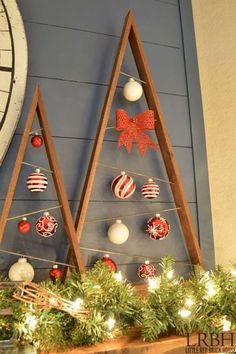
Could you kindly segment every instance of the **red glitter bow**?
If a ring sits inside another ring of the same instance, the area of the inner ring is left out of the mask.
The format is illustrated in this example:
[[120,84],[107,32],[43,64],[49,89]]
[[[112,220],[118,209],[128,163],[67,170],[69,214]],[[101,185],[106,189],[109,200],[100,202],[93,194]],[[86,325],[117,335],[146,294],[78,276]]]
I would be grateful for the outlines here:
[[144,112],[139,114],[133,118],[129,117],[127,112],[122,109],[116,109],[116,130],[122,131],[119,137],[118,144],[120,148],[123,144],[130,154],[131,151],[133,140],[136,140],[137,145],[140,155],[143,157],[145,153],[148,148],[152,148],[156,150],[158,149],[157,145],[152,140],[145,132],[145,130],[154,130],[154,111],[150,110]]

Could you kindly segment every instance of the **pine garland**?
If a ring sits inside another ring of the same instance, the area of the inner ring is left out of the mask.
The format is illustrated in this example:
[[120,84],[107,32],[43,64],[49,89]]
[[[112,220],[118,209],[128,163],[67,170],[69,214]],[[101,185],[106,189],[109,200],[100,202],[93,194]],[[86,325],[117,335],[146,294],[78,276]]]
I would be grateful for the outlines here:
[[118,336],[127,329],[133,327],[140,327],[143,341],[155,341],[159,336],[175,334],[182,335],[195,332],[213,333],[236,328],[236,276],[218,266],[212,273],[204,272],[200,267],[196,267],[194,273],[187,281],[181,277],[175,277],[173,273],[174,269],[174,260],[170,257],[164,257],[161,262],[162,271],[160,275],[150,280],[147,296],[143,297],[139,296],[132,286],[125,281],[117,280],[114,273],[110,272],[107,266],[100,261],[90,270],[82,274],[73,273],[63,285],[58,281],[54,284],[50,282],[42,282],[40,285],[60,295],[65,299],[76,302],[80,298],[83,302],[83,307],[89,311],[89,315],[76,318],[65,312],[53,309],[49,310],[39,308],[35,305],[26,304],[13,298],[14,289],[0,289],[0,309],[12,308],[13,316],[0,316],[0,340],[8,339],[14,334],[20,344],[31,344],[43,351],[64,351],[71,347],[94,344]]

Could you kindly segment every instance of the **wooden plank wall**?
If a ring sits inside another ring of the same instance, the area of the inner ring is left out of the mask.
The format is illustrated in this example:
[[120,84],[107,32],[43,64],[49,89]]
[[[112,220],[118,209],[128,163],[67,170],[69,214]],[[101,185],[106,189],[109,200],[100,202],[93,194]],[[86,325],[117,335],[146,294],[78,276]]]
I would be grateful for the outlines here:
[[[91,151],[125,15],[130,8],[134,13],[156,85],[170,136],[178,161],[196,229],[203,231],[198,235],[207,247],[203,252],[208,255],[208,267],[214,263],[212,237],[207,230],[211,229],[211,220],[204,220],[205,226],[199,223],[198,214],[211,206],[198,204],[198,195],[208,189],[208,180],[197,183],[195,157],[198,153],[198,149],[193,149],[193,138],[186,73],[185,51],[179,4],[178,0],[121,0],[117,1],[103,0],[40,0],[17,0],[23,17],[28,41],[29,55],[29,65],[27,91],[22,116],[9,150],[0,171],[0,202],[3,203],[23,129],[26,115],[36,83],[40,84],[49,120],[73,214],[76,212]],[[164,255],[173,255],[177,261],[189,262],[176,212],[164,213],[171,226],[171,232],[167,239],[160,242],[151,240],[144,234],[146,217],[141,217],[122,220],[130,229],[130,238],[124,245],[116,246],[107,239],[106,232],[110,224],[106,222],[86,223],[82,239],[83,247],[119,252],[127,254],[122,256],[113,256],[119,267],[129,280],[137,282],[136,270],[142,259],[137,255],[145,255],[159,258]],[[117,173],[99,166],[88,212],[88,219],[113,217],[128,214],[156,211],[165,208],[174,207],[173,200],[168,184],[160,183],[161,192],[157,202],[144,201],[140,194],[140,188],[147,179],[133,176],[137,185],[137,191],[128,201],[121,201],[115,198],[110,191],[110,183]],[[58,209],[51,213],[58,219],[60,227],[56,235],[48,239],[44,239],[37,235],[34,230],[30,234],[22,235],[17,232],[17,221],[8,222],[2,248],[60,261],[65,261],[67,242],[61,221],[60,213]],[[116,147],[118,135],[114,129],[107,132],[100,161],[123,170],[127,169],[167,179],[159,152],[148,151],[144,159],[139,156],[134,146],[131,156]],[[30,194],[25,185],[26,179],[34,168],[23,166],[11,211],[12,216],[30,211],[58,205],[52,183],[45,192],[39,195]],[[132,116],[144,110],[146,106],[144,98],[134,104],[125,101],[120,91],[126,80],[125,76],[121,76],[115,97],[109,125],[114,126],[116,108],[125,108]],[[29,145],[24,160],[42,166],[47,166],[44,149],[38,150]],[[36,279],[45,278],[50,264],[32,260],[33,267],[37,268]],[[129,47],[122,70],[134,75],[137,73]],[[89,267],[103,254],[98,252],[83,251],[86,263]],[[0,270],[7,269],[17,258],[0,254]],[[178,263],[177,272],[185,272],[191,270],[189,263]],[[206,173],[206,155],[201,155],[201,167]],[[198,129],[197,119],[202,125],[202,117],[195,117],[195,137]],[[198,72],[195,65],[189,69]],[[38,216],[29,219],[34,223]],[[190,39],[194,44],[194,38],[192,33]],[[53,181],[48,174],[49,182]]]

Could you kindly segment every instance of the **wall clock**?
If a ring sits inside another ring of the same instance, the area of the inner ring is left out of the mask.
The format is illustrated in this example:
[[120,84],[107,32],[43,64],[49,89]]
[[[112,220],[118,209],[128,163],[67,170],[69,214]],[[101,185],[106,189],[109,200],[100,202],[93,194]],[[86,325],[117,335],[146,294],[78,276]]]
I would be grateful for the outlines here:
[[0,166],[2,162],[10,143],[17,125],[22,107],[25,91],[27,75],[28,58],[27,51],[27,44],[24,27],[21,15],[15,0],[0,0]]

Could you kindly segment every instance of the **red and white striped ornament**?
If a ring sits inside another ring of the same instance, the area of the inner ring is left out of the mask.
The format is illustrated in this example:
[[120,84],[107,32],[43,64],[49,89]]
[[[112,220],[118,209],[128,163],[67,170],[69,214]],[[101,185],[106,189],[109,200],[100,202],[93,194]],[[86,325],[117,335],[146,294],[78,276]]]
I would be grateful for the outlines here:
[[150,178],[149,178],[147,183],[142,186],[142,188],[141,192],[143,196],[144,197],[148,199],[153,199],[157,197],[158,197],[159,193],[160,193],[160,189],[158,185]]
[[127,175],[126,174],[123,170],[121,173],[122,174],[118,176],[112,181],[111,188],[112,192],[114,193],[117,198],[124,199],[129,198],[134,192],[136,188],[136,185],[131,177]]
[[148,236],[152,239],[157,240],[161,240],[167,237],[169,233],[170,229],[170,226],[166,219],[165,219],[159,215],[161,214],[156,214],[156,216],[152,218],[150,218],[147,222],[147,226],[146,231]]
[[138,271],[137,273],[140,278],[145,279],[151,278],[155,276],[156,270],[153,264],[152,264],[147,260],[146,262],[145,260],[145,264],[141,264],[138,269]]
[[36,232],[41,236],[45,237],[49,237],[53,236],[56,232],[58,225],[57,221],[54,217],[49,214],[49,212],[44,212],[43,216],[42,216],[37,220],[36,225]]
[[28,189],[32,192],[42,192],[47,188],[48,182],[47,178],[44,174],[40,172],[40,169],[36,169],[35,172],[30,175],[29,176],[27,179],[27,185]]

